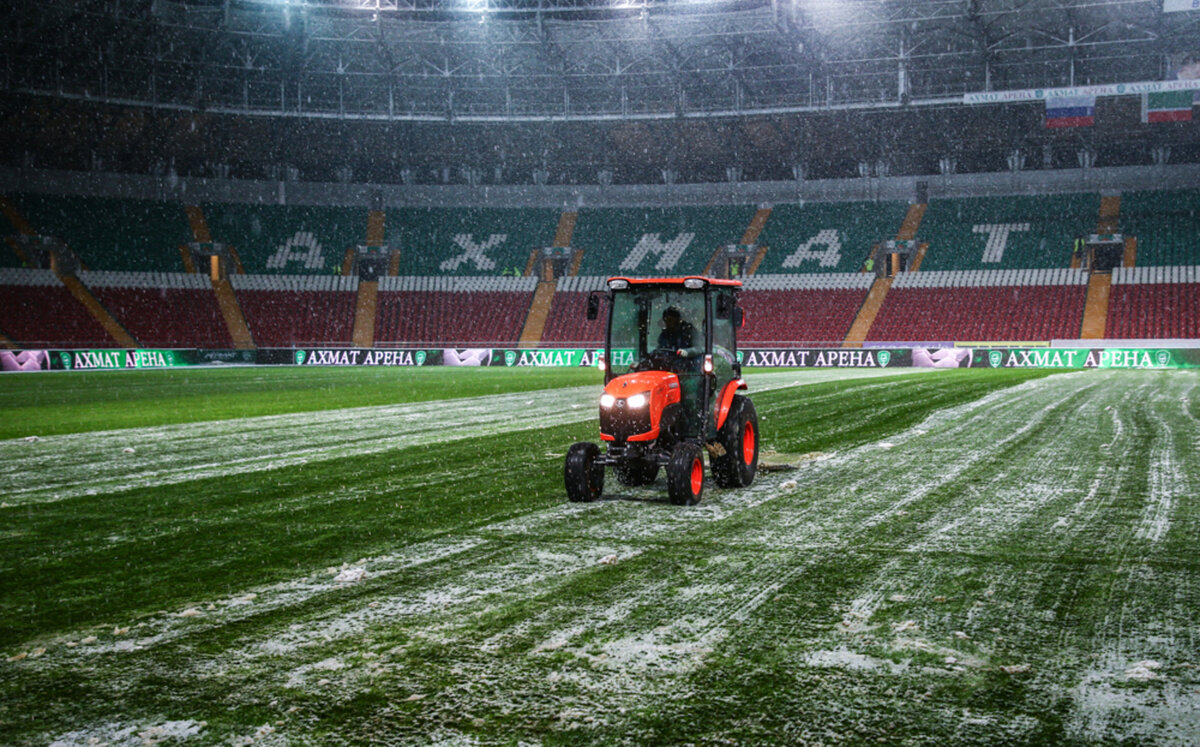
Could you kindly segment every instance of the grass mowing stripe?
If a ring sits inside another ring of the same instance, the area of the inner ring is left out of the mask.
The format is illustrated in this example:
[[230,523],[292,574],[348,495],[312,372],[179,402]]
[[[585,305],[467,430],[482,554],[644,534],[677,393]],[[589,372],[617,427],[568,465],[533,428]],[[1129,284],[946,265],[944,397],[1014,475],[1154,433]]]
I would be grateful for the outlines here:
[[188,423],[470,397],[598,384],[602,378],[595,369],[522,369],[516,377],[507,369],[472,368],[286,367],[188,370],[131,371],[10,374],[0,377],[0,408],[7,416],[0,424],[0,439]]
[[937,376],[914,374],[885,379],[861,379],[831,382],[805,388],[802,396],[796,397],[790,390],[771,392],[754,400],[758,408],[770,411],[763,423],[764,434],[773,436],[772,445],[776,450],[795,453],[826,452],[874,441],[917,423],[932,409],[950,408],[1024,381],[1044,377],[1055,372],[1043,370],[983,370],[966,369],[939,372]]
[[575,425],[452,442],[330,460],[270,471],[195,480],[165,490],[155,486],[61,502],[5,510],[9,539],[0,549],[0,646],[7,648],[24,639],[82,625],[100,623],[129,624],[131,616],[236,590],[247,584],[271,582],[320,565],[329,565],[562,501],[560,456],[547,456],[547,445],[558,447],[595,429]]
[[145,485],[167,486],[213,476],[271,470],[353,455],[377,453],[419,444],[433,445],[476,436],[569,423],[595,417],[589,388],[563,388],[537,393],[495,395],[457,400],[451,405],[439,401],[313,413],[303,413],[203,423],[58,436],[31,443],[22,441],[0,442],[0,477],[13,487],[6,493],[6,502],[16,504],[69,499],[102,491],[117,491]]

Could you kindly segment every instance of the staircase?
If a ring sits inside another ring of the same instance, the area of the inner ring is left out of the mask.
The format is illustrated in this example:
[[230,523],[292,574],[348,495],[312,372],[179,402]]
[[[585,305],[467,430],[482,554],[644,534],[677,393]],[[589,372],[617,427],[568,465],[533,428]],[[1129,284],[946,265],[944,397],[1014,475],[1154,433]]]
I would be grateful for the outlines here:
[[253,349],[255,345],[234,292],[228,278],[223,277],[212,281],[213,286],[219,306],[236,349]]
[[88,289],[75,275],[62,274],[58,276],[70,293],[76,298],[119,345],[126,348],[135,348],[139,346],[137,342],[129,332],[105,309]]
[[1092,273],[1089,278],[1085,307],[1080,335],[1081,339],[1103,339],[1106,333],[1107,315],[1111,291],[1111,273]]
[[550,280],[543,280],[538,283],[528,314],[519,339],[519,347],[525,348],[536,347],[542,338],[556,288],[556,281]]
[[378,281],[360,281],[358,287],[356,308],[353,326],[352,343],[355,347],[364,348],[373,347],[377,311]]
[[842,347],[861,347],[869,332],[892,284],[893,278],[887,277],[879,277],[874,282],[843,343]]
[[[926,203],[909,204],[906,215],[895,239],[909,241],[916,238],[921,223],[928,206]],[[919,248],[907,272],[917,272],[922,262],[928,248],[928,243],[922,243]]]

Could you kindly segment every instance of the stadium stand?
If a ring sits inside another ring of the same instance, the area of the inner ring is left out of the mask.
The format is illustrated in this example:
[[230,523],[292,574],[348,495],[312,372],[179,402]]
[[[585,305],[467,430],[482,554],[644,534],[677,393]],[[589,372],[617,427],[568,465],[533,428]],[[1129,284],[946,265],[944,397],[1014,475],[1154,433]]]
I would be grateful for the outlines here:
[[735,206],[628,209],[582,209],[576,220],[572,245],[585,250],[578,275],[620,275],[641,276],[700,274],[718,247],[739,242],[756,213],[754,206]]
[[164,347],[230,348],[232,344],[225,322],[217,305],[209,278],[201,274],[102,271],[80,271],[79,278],[102,304],[144,347]]
[[520,335],[538,280],[534,277],[402,277],[381,277],[379,281],[375,335],[376,344],[419,343],[433,344],[450,343],[515,343]]
[[101,325],[74,297],[59,278],[51,270],[2,268],[0,272],[0,295],[5,301],[0,305],[0,332],[15,342],[27,347],[114,347],[117,343]]
[[1079,337],[1088,273],[1063,268],[1036,270],[978,270],[903,274],[896,278],[866,340],[901,342],[996,341],[1037,341]]
[[556,210],[535,208],[531,209],[405,208],[387,210],[388,244],[401,249],[400,274],[412,276],[495,276],[514,269],[523,272],[532,249],[550,246],[553,242],[560,215]]
[[907,206],[904,202],[881,202],[776,204],[758,242],[770,248],[756,272],[765,274],[792,273],[842,273],[859,271],[875,242],[895,237],[905,218]]
[[1067,268],[1070,264],[1073,237],[1093,232],[1099,207],[1100,195],[1088,193],[1060,195],[985,197],[931,200],[921,225],[920,239],[930,244],[920,271],[953,271],[999,269]]
[[259,347],[289,347],[319,344],[345,346],[351,343],[358,278],[327,275],[292,276],[274,275],[231,275],[230,281],[255,344]]
[[603,290],[608,276],[579,276],[559,278],[541,339],[543,343],[601,345],[604,339],[604,326],[603,315],[596,320],[589,321],[586,317],[586,303],[588,294],[593,290]]
[[746,320],[738,342],[749,345],[798,344],[813,346],[837,346],[844,339],[875,278],[871,273],[827,273],[823,274],[775,275],[755,275],[745,280],[739,303],[745,310]]
[[292,274],[309,275],[332,274],[341,268],[347,248],[363,244],[368,214],[366,208],[322,207],[206,203],[202,208],[213,240],[235,247],[242,266],[247,274]]
[[191,232],[182,205],[177,203],[143,200],[33,194],[16,194],[11,196],[12,202],[37,233],[61,238],[90,269],[170,272],[183,270],[178,246],[191,240]]
[[1200,254],[1200,190],[1176,190],[1165,192],[1129,192],[1122,195],[1120,223],[1122,234],[1137,237],[1137,266],[1183,266],[1196,262]]
[[1105,336],[1115,339],[1155,338],[1200,338],[1200,265],[1184,266],[1158,266],[1114,269]]

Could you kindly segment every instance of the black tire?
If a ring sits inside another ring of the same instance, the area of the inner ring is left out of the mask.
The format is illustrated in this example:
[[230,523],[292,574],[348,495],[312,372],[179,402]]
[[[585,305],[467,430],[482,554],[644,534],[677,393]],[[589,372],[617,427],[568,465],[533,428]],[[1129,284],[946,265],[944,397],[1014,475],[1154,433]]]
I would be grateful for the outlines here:
[[692,442],[684,442],[677,445],[673,451],[667,468],[668,494],[671,502],[677,505],[694,505],[700,502],[703,493],[704,481],[703,448]]
[[633,459],[626,463],[614,466],[614,473],[621,484],[632,487],[642,486],[652,484],[657,478],[659,466],[656,462],[642,459]]
[[722,488],[740,488],[749,486],[755,478],[759,454],[759,431],[756,410],[751,400],[741,395],[735,395],[728,415],[718,434],[718,440],[725,451],[723,455],[712,459],[713,476],[717,485]]
[[588,502],[598,500],[603,492],[604,472],[604,465],[597,462],[600,454],[598,445],[588,442],[577,442],[569,448],[565,459],[564,476],[567,495],[571,502]]

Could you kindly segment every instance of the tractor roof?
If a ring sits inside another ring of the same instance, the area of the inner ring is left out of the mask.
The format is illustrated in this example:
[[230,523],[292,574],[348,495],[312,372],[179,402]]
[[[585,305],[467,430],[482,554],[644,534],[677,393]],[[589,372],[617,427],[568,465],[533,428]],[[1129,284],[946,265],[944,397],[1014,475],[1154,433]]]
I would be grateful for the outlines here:
[[633,278],[622,276],[614,276],[607,279],[606,286],[613,280],[626,280],[631,286],[638,285],[674,285],[683,286],[686,281],[692,279],[703,280],[707,285],[740,288],[743,282],[736,280],[710,278],[697,275],[686,276],[669,278]]

